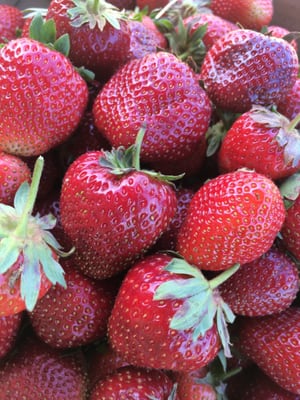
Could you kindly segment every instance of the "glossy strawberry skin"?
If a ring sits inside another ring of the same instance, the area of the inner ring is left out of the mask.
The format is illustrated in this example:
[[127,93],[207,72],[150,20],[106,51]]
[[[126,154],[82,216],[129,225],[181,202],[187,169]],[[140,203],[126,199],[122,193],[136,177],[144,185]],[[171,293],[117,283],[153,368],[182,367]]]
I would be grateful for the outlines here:
[[30,182],[31,180],[31,172],[27,164],[18,157],[2,152],[0,152],[0,202],[9,205],[13,205],[13,200],[16,192],[20,185],[25,181]]
[[70,40],[70,51],[69,56],[73,64],[79,67],[84,67],[94,72],[98,81],[106,81],[112,74],[112,73],[127,61],[130,44],[130,31],[126,21],[120,21],[120,29],[115,29],[112,25],[107,22],[102,32],[97,26],[91,30],[87,22],[79,27],[73,27],[67,11],[75,6],[72,0],[52,0],[48,8],[46,19],[54,19],[56,26],[58,37],[68,32]]
[[201,336],[193,342],[192,335],[192,329],[180,330],[174,330],[169,327],[170,320],[183,302],[177,299],[161,300],[153,300],[153,296],[157,287],[163,282],[170,280],[170,274],[164,268],[172,258],[170,256],[157,253],[144,259],[133,266],[129,271],[122,283],[109,321],[108,334],[111,345],[125,360],[134,365],[150,368],[189,372],[206,365],[215,357],[220,348],[220,342],[215,324]]
[[[278,138],[281,127],[270,127],[263,123],[257,122],[252,118],[253,111],[251,110],[238,117],[227,132],[222,142],[218,155],[218,164],[221,172],[227,172],[236,170],[240,168],[245,168],[252,169],[259,173],[263,174],[274,180],[282,179],[291,175],[299,170],[300,166],[300,148],[299,151],[299,161],[294,161],[292,157],[289,159],[285,150],[286,142],[283,146]],[[294,133],[286,131],[286,138],[292,139]]]
[[7,400],[18,400],[23,397],[24,398],[40,400],[63,400],[67,399],[80,400],[86,399],[87,395],[87,380],[83,357],[80,351],[71,355],[67,355],[61,351],[53,349],[34,338],[25,338],[17,349],[13,357],[9,358],[0,370],[0,376],[1,396]]
[[[291,90],[287,95],[278,105],[278,111],[284,115],[288,118],[292,120],[294,118],[300,113],[300,78],[297,78],[296,81]],[[298,123],[297,127],[299,130],[300,124],[300,123]]]
[[[104,399],[116,400],[124,398],[129,399],[146,399],[151,398],[167,400],[173,389],[173,382],[164,372],[156,370],[150,370],[128,366],[120,369],[114,373],[101,380],[96,384],[91,393],[90,400],[106,400]],[[173,399],[179,400],[177,396]]]
[[272,0],[212,0],[209,5],[213,13],[235,23],[238,23],[245,28],[247,28],[259,31],[264,26],[268,25],[271,21],[273,14],[273,4]]
[[247,29],[238,29],[228,33],[217,41],[208,51],[204,59],[201,70],[201,76],[208,94],[213,103],[218,107],[225,110],[240,113],[250,110],[253,103],[266,106],[275,104],[276,105],[287,95],[296,81],[299,61],[295,49],[283,39],[272,37]]
[[114,295],[108,290],[106,281],[95,281],[85,276],[74,269],[71,260],[66,260],[61,264],[64,270],[67,287],[53,286],[47,294],[38,301],[33,311],[29,313],[31,324],[39,338],[52,347],[57,348],[72,348],[88,344],[105,336],[106,332],[108,318],[110,314],[114,299]]
[[238,333],[238,345],[242,352],[252,359],[266,374],[280,386],[289,391],[296,394],[300,394],[300,373],[299,369],[300,361],[300,309],[295,307],[291,307],[281,313],[263,317],[251,317],[245,318],[240,321]]
[[143,172],[136,171],[130,172],[121,177],[112,174],[109,169],[99,165],[99,157],[104,155],[100,150],[83,154],[71,165],[65,175],[61,195],[60,204],[61,220],[63,228],[72,241],[76,248],[74,255],[76,265],[86,274],[95,278],[104,278],[112,276],[128,267],[150,247],[165,230],[176,212],[177,200],[173,188],[168,184],[152,178]]
[[88,92],[86,83],[65,56],[32,39],[20,38],[11,41],[1,49],[0,54],[1,65],[0,74],[0,96],[1,100],[0,117],[0,130],[1,136],[0,149],[12,154],[27,156],[39,155],[46,152],[68,138],[79,122],[87,103]]
[[22,312],[16,314],[4,317],[0,317],[0,359],[4,358],[14,347],[19,330],[20,329],[23,316]]
[[287,211],[287,215],[282,228],[281,233],[283,239],[283,243],[288,250],[300,261],[300,197],[299,195],[293,204]]
[[8,4],[0,4],[0,39],[2,44],[17,37],[17,30],[22,28],[25,20],[22,12],[18,7],[12,6]]
[[190,400],[192,399],[199,400],[203,399],[208,400],[217,400],[217,395],[215,389],[210,384],[199,381],[204,378],[208,372],[205,367],[200,369],[189,373],[176,373],[175,378],[177,385],[177,393],[180,399],[181,400]]
[[188,65],[177,59],[173,54],[162,52],[148,54],[139,60],[133,60],[120,69],[103,88],[95,100],[93,111],[96,126],[107,138],[113,147],[123,146],[128,147],[134,143],[137,133],[143,123],[147,125],[141,152],[141,160],[145,162],[176,161],[189,157],[197,148],[199,142],[204,137],[210,121],[211,113],[211,104],[205,92],[199,85],[198,78]]
[[177,250],[187,261],[205,270],[219,270],[226,269],[236,263],[244,264],[257,258],[270,248],[283,223],[285,216],[285,211],[282,198],[276,185],[268,178],[255,172],[240,170],[218,176],[205,183],[195,194],[189,206],[186,218],[178,233]]
[[273,246],[272,248],[257,259],[247,264],[242,265],[239,270],[219,287],[220,294],[225,302],[231,307],[232,311],[236,314],[247,316],[262,316],[283,311],[290,306],[299,291],[300,283],[296,264],[284,253]]

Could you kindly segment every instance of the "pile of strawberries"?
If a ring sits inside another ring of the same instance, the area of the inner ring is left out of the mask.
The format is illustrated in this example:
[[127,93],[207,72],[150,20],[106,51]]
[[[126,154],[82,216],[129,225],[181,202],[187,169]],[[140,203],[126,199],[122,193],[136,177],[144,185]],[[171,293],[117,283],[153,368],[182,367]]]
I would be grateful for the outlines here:
[[52,0],[47,9],[21,11],[11,6],[0,4],[0,257],[0,400],[197,400],[212,399],[245,400],[300,399],[300,304],[299,299],[300,229],[300,100],[298,45],[296,35],[279,26],[272,26],[273,5],[271,0],[212,0],[208,2],[187,0],[112,0]]

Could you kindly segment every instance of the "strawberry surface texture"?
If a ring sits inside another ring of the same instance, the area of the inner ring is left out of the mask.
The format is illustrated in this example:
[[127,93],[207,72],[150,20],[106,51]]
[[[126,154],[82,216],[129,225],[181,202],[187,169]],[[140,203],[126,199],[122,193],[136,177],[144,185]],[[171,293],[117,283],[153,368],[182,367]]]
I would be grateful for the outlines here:
[[[46,8],[30,8],[3,2],[0,8],[0,400],[300,400],[300,131],[299,28],[278,22],[278,0],[49,0]],[[300,11],[295,1],[294,14]]]

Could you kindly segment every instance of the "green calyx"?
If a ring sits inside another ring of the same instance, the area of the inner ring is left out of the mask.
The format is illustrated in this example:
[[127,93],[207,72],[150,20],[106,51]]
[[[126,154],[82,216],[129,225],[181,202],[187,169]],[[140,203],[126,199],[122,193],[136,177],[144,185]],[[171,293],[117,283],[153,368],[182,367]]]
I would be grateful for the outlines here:
[[209,128],[206,133],[206,137],[208,145],[207,144],[206,156],[209,157],[216,153],[221,145],[222,141],[225,136],[227,132],[223,121],[221,120],[216,123],[210,127]]
[[251,108],[251,118],[256,122],[266,126],[270,128],[278,128],[278,133],[275,139],[278,143],[283,149],[284,155],[284,160],[286,164],[290,164],[296,168],[300,161],[300,136],[299,131],[295,128],[300,121],[300,113],[291,121],[283,115],[275,110],[271,110],[262,106],[256,105]]
[[0,204],[0,274],[5,274],[18,260],[23,259],[21,267],[17,272],[16,277],[11,283],[12,287],[16,282],[16,279],[20,278],[20,290],[22,299],[25,301],[26,309],[32,311],[37,301],[40,289],[41,281],[41,268],[52,285],[57,283],[66,288],[66,283],[64,277],[64,271],[60,265],[53,257],[52,251],[61,256],[66,256],[71,253],[65,253],[50,231],[55,225],[56,221],[53,215],[39,216],[33,217],[32,213],[37,193],[44,163],[44,159],[41,156],[37,158],[33,172],[31,186],[26,181],[20,186],[15,196],[13,207],[4,204]]
[[287,209],[291,207],[299,196],[300,196],[300,172],[297,172],[286,179],[281,183],[280,188],[280,192],[284,201],[285,207]]
[[120,29],[120,20],[126,18],[125,13],[120,11],[117,7],[108,2],[104,0],[72,0],[75,6],[67,11],[71,21],[71,25],[75,27],[79,27],[85,24],[88,24],[90,29],[98,28],[101,32],[103,30],[107,22],[111,25],[116,29]]
[[121,146],[117,148],[110,151],[105,151],[103,156],[99,160],[100,167],[101,166],[109,169],[111,173],[118,176],[122,176],[131,172],[135,171],[139,171],[144,173],[158,180],[168,182],[172,182],[180,179],[185,175],[183,174],[175,176],[171,175],[164,175],[158,172],[145,169],[142,169],[140,163],[140,155],[142,143],[146,130],[144,125],[139,131],[137,135],[135,143],[131,146],[127,148]]
[[175,275],[170,280],[163,283],[158,287],[154,295],[154,300],[179,299],[183,300],[182,305],[171,319],[170,328],[176,330],[182,330],[193,329],[193,340],[196,341],[199,336],[203,336],[216,323],[218,331],[224,351],[225,357],[231,357],[230,346],[230,340],[227,326],[227,322],[232,323],[235,317],[229,306],[223,300],[219,294],[217,287],[226,280],[238,270],[239,266],[237,263],[229,269],[224,271],[216,277],[209,281],[207,280],[199,269],[189,264],[183,259],[177,258],[173,258],[165,268],[169,272]]

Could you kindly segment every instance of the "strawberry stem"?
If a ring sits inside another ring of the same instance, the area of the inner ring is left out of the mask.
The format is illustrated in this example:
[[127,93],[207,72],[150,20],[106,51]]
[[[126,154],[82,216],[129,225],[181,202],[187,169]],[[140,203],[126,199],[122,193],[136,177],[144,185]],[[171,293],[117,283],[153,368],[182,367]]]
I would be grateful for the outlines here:
[[215,289],[219,286],[229,278],[240,268],[240,264],[234,264],[232,267],[224,271],[216,277],[210,280],[209,283],[209,284],[212,289]]
[[288,131],[295,129],[298,124],[299,122],[300,124],[300,113],[294,117],[288,125],[287,128]]
[[138,132],[134,146],[133,157],[133,167],[138,171],[141,169],[140,164],[140,156],[143,139],[146,131],[146,127],[143,125]]

